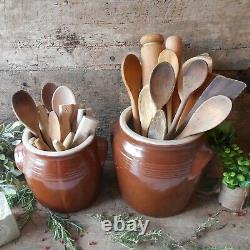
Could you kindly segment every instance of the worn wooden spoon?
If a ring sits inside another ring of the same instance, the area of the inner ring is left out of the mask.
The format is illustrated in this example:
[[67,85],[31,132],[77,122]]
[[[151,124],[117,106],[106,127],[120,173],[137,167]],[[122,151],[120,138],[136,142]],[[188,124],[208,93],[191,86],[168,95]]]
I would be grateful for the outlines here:
[[74,95],[73,93],[68,87],[64,86],[59,86],[55,91],[52,97],[52,108],[55,113],[59,116],[59,105],[68,104],[76,104],[76,100]]
[[127,54],[129,55],[126,55],[122,62],[121,67],[121,71],[122,79],[124,83],[128,93],[130,100],[132,109],[133,123],[134,128],[135,132],[140,133],[141,129],[140,118],[139,120],[138,101],[139,93],[140,93],[142,86],[142,70],[140,62],[136,55],[132,54]]
[[155,115],[151,121],[150,125],[149,126],[148,133],[148,137],[153,139],[164,140],[166,134],[167,128],[167,124],[165,112],[162,110],[158,110]]
[[150,92],[150,88],[149,85],[145,85],[147,86],[144,86],[139,95],[138,104],[139,113],[141,125],[142,133],[143,136],[147,136],[148,132],[148,129],[149,125],[157,110],[155,104],[152,99]]
[[[174,51],[173,51],[170,49],[164,49],[160,54],[158,58],[158,62],[160,63],[165,61],[166,62],[170,63],[174,70],[175,76],[175,82],[178,76],[179,70],[179,61],[177,56]],[[166,107],[167,109],[167,123],[169,128],[170,128],[172,121],[172,96],[171,96],[168,102]]]
[[36,105],[33,99],[26,91],[21,90],[17,92],[12,96],[12,107],[17,118],[20,122],[22,122],[25,127],[34,135],[39,138],[42,143],[46,143],[43,140],[39,127],[39,116],[38,114]]
[[176,125],[187,102],[190,95],[197,89],[202,85],[206,78],[207,77],[208,69],[207,63],[203,60],[198,59],[194,61],[187,67],[185,72],[183,72],[183,83],[181,87],[182,88],[178,90],[182,92],[181,96],[180,94],[181,99],[181,103],[179,106],[169,130],[167,137],[167,139],[171,138],[171,137],[175,131]]
[[232,100],[236,99],[242,92],[246,87],[246,83],[232,79],[219,75],[217,75],[207,87],[200,96],[198,100],[197,100],[195,104],[185,118],[183,122],[178,129],[178,131],[181,131],[187,124],[189,120],[194,113],[199,107],[201,104],[210,98],[217,95],[222,95],[226,96]]
[[232,102],[228,97],[220,95],[218,95],[210,98],[201,104],[198,109],[194,112],[183,131],[176,137],[178,139],[197,134],[205,132],[217,126],[226,119],[230,112],[232,108]]
[[161,109],[169,100],[171,96],[174,89],[175,83],[175,74],[173,68],[170,63],[164,62],[160,62],[154,69],[151,75],[150,84],[150,91],[152,98],[153,102],[154,102],[157,109]]
[[43,87],[41,93],[41,97],[44,105],[48,111],[52,111],[52,97],[54,93],[57,88],[57,86],[53,83],[46,83]]

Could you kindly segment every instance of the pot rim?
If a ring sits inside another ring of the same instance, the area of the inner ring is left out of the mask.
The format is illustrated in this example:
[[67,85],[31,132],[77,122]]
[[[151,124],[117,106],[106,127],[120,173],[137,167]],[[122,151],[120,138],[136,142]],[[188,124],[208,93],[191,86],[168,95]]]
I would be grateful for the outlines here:
[[127,124],[128,119],[130,118],[132,113],[132,109],[131,106],[130,106],[125,109],[122,112],[119,120],[120,126],[124,133],[131,137],[135,140],[148,144],[162,146],[171,146],[182,145],[190,143],[196,140],[202,136],[204,134],[202,133],[186,137],[181,139],[175,140],[158,140],[145,137],[138,134],[131,129],[129,127]]
[[25,129],[22,136],[22,142],[26,149],[34,154],[41,155],[39,156],[56,157],[63,157],[71,155],[77,153],[82,150],[90,144],[91,144],[95,136],[94,134],[91,134],[84,142],[77,146],[73,148],[63,151],[59,152],[51,151],[47,151],[39,150],[29,143],[29,139],[31,138],[31,132],[27,129]]

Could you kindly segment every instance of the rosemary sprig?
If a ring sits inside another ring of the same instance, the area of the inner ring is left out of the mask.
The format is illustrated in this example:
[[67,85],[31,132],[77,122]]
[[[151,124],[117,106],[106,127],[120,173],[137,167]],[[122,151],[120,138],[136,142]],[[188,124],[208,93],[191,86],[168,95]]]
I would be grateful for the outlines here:
[[73,238],[70,232],[72,230],[77,231],[75,232],[79,233],[83,232],[84,228],[84,227],[77,222],[74,221],[65,215],[57,213],[52,212],[49,210],[47,210],[48,216],[48,220],[47,224],[49,229],[52,233],[55,240],[59,240],[63,242],[67,250],[77,250],[77,247]]

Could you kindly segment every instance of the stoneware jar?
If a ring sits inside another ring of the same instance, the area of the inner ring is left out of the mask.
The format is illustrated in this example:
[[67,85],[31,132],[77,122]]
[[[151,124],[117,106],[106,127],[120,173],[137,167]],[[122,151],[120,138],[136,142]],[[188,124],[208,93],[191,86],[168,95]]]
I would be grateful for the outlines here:
[[229,209],[233,211],[241,211],[243,208],[249,195],[249,191],[250,191],[248,188],[240,188],[240,187],[233,189],[231,189],[224,184],[221,185],[221,190],[219,194],[218,199],[219,203],[224,207]]
[[45,206],[55,211],[67,213],[78,211],[89,206],[96,196],[97,196],[101,180],[102,171],[102,167],[106,158],[108,145],[105,139],[91,135],[81,144],[74,148],[61,152],[51,152],[39,150],[32,146],[28,141],[31,136],[31,134],[25,129],[22,139],[22,143],[17,146],[15,150],[15,159],[17,167],[24,173],[27,182],[38,201]]
[[132,131],[129,126],[131,115],[131,108],[129,107],[122,112],[119,122],[113,125],[113,133],[112,142],[114,162],[115,166],[120,190],[123,197],[131,207],[143,214],[158,217],[164,217],[173,215],[182,211],[188,203],[194,191],[196,185],[204,168],[212,156],[212,152],[205,144],[203,137],[200,135],[191,136],[183,139],[167,141],[150,139],[139,135]]

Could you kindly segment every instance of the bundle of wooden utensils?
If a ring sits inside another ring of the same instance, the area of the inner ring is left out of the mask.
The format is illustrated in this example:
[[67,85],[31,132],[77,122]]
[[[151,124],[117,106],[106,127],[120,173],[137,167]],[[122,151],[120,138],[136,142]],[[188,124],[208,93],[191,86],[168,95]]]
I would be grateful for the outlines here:
[[135,54],[129,54],[125,56],[121,66],[121,72],[123,81],[126,87],[131,101],[133,124],[133,128],[135,132],[149,138],[163,140],[180,139],[189,136],[205,132],[215,127],[225,120],[232,108],[232,102],[246,87],[245,83],[219,75],[212,74],[212,59],[208,53],[201,54],[186,61],[182,64],[182,39],[177,36],[170,36],[164,42],[164,37],[160,34],[149,34],[142,37],[140,41],[141,45],[141,61]]
[[36,106],[35,102],[29,94],[22,90],[15,93],[12,97],[12,106],[16,116],[34,136],[29,140],[30,144],[43,151],[63,151],[77,146],[84,142],[88,138],[90,134],[94,134],[98,123],[99,122],[92,117],[93,114],[91,108],[84,109],[77,103],[74,95],[70,89],[65,86],[58,87],[52,83],[47,83],[42,89],[41,97],[43,105]]

